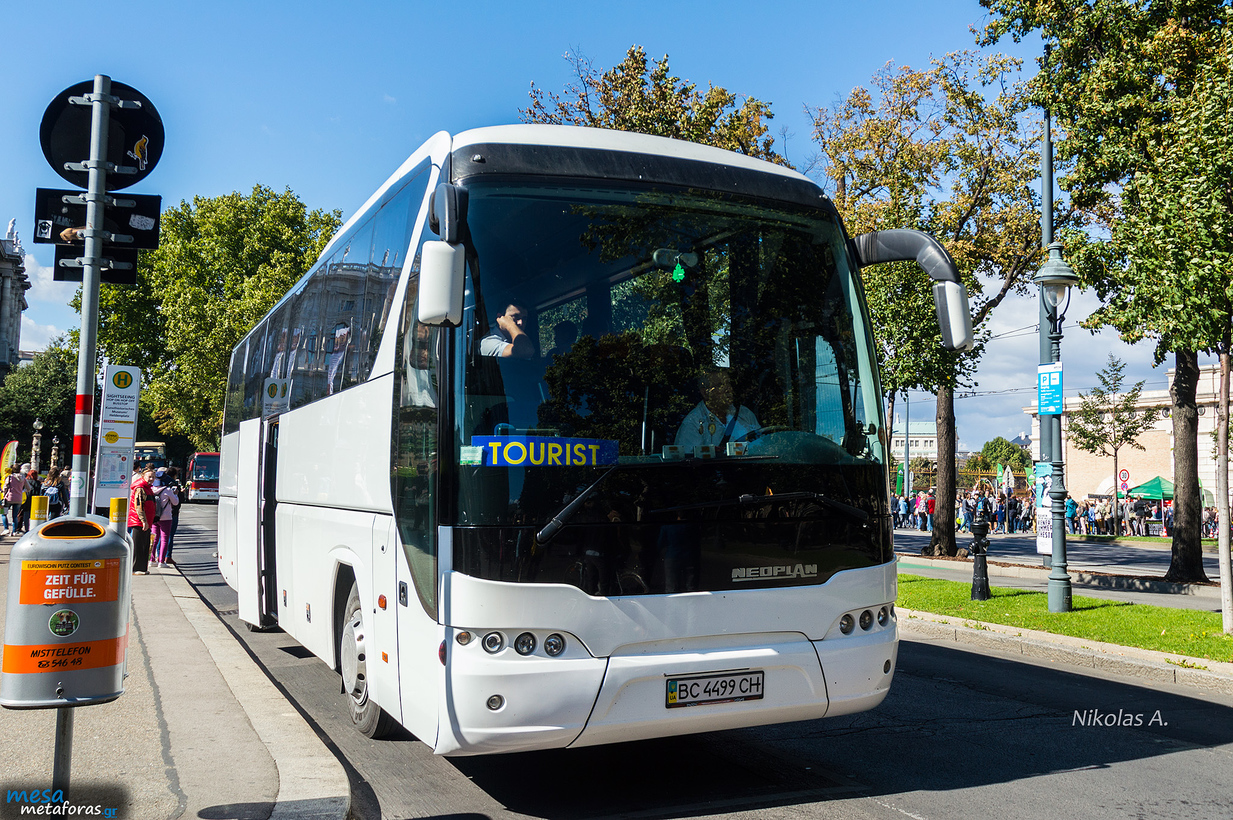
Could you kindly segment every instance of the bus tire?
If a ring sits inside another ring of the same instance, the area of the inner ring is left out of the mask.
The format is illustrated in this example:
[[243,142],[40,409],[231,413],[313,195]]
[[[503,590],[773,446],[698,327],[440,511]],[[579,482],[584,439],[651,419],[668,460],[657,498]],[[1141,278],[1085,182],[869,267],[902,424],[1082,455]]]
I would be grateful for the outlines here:
[[343,679],[343,689],[347,696],[351,719],[356,729],[366,736],[374,739],[383,737],[390,732],[394,724],[393,719],[370,698],[367,671],[368,635],[357,587],[353,582],[344,610],[344,618],[339,650],[339,661]]

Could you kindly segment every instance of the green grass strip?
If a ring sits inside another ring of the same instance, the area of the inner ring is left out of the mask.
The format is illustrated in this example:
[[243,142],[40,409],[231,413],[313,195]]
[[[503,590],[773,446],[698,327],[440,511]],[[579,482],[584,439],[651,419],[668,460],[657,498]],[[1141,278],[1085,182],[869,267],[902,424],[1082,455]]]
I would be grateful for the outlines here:
[[897,606],[956,618],[1030,629],[1085,639],[1218,661],[1233,662],[1233,636],[1221,632],[1221,615],[1215,612],[1161,607],[1074,595],[1072,601],[1072,611],[1067,613],[1049,613],[1047,593],[994,587],[989,601],[972,601],[970,583],[899,574]]

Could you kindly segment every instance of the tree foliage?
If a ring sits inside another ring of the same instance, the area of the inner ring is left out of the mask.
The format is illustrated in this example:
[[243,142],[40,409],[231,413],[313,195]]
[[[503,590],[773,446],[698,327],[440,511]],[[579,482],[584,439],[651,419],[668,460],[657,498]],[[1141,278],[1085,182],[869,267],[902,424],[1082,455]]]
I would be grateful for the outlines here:
[[144,389],[154,406],[162,432],[185,434],[200,448],[216,448],[220,435],[225,387],[231,349],[307,270],[341,223],[340,212],[309,211],[290,189],[279,193],[258,184],[249,195],[236,193],[210,198],[198,197],[163,212],[160,248],[141,254],[136,288],[102,285],[100,296],[99,349],[111,362],[135,365],[142,368]]
[[1123,390],[1125,363],[1110,353],[1106,365],[1097,375],[1098,385],[1086,394],[1080,393],[1080,406],[1070,414],[1068,433],[1075,446],[1088,453],[1115,458],[1122,447],[1129,446],[1143,450],[1137,439],[1155,424],[1160,414],[1154,407],[1141,411],[1137,408],[1144,382],[1140,380],[1128,390]]
[[1032,470],[1033,464],[1031,456],[1022,448],[999,435],[982,446],[981,455],[986,463],[993,467],[1000,464],[1004,467],[1009,465],[1013,471],[1028,473]]
[[1161,144],[1161,133],[1172,120],[1172,102],[1191,93],[1199,69],[1218,48],[1219,35],[1231,16],[1227,2],[1220,0],[980,0],[991,15],[981,41],[988,46],[1009,35],[1017,42],[1034,31],[1039,33],[1047,48],[1030,87],[1031,103],[1051,110],[1065,137],[1055,145],[1059,161],[1070,169],[1059,181],[1081,207],[1089,207],[1116,197],[1117,187],[1144,166],[1145,159]]
[[768,136],[767,121],[773,118],[770,104],[751,97],[742,97],[720,86],[709,85],[705,93],[698,91],[696,84],[671,74],[666,54],[651,65],[642,46],[630,46],[622,63],[601,73],[590,60],[575,50],[566,55],[574,70],[576,80],[566,85],[563,95],[543,91],[532,83],[530,107],[520,110],[523,122],[583,126],[637,132],[706,144],[786,165],[787,161],[773,150],[773,137]]
[[48,464],[52,438],[59,435],[62,447],[71,453],[74,425],[78,349],[68,336],[60,336],[50,342],[46,349],[36,354],[30,363],[16,368],[9,373],[0,387],[0,444],[13,440],[19,441],[19,451],[28,455],[33,430],[32,426],[37,417],[43,424],[42,464]]
[[[870,88],[858,88],[833,107],[813,109],[814,137],[820,150],[813,166],[823,175],[850,233],[906,227],[924,230],[939,239],[954,259],[972,300],[978,339],[991,312],[1011,293],[1028,294],[1031,276],[1041,261],[1038,201],[1029,184],[1037,177],[1039,128],[1028,114],[1026,88],[1018,78],[1019,62],[1001,55],[981,57],[971,52],[947,55],[924,70],[888,66],[874,76]],[[939,505],[944,517],[953,515],[955,434],[953,408],[953,391],[969,384],[983,346],[962,355],[941,349],[928,276],[913,264],[876,265],[862,271],[882,364],[882,385],[889,395],[913,388],[938,393]],[[951,554],[956,551],[952,529],[943,520],[935,530],[933,550]],[[1073,214],[1064,211],[1058,218],[1066,222]]]

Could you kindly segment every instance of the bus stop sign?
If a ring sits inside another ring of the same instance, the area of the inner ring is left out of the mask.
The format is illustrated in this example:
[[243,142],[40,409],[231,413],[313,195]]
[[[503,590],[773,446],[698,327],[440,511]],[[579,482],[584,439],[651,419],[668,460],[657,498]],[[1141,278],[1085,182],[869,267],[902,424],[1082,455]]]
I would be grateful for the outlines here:
[[[120,100],[140,102],[140,107],[115,107],[110,111],[106,160],[115,166],[133,169],[134,173],[106,173],[106,191],[122,190],[144,179],[156,166],[163,151],[165,136],[162,120],[152,103],[140,92],[120,82],[111,81],[111,94]],[[71,184],[83,188],[88,188],[88,171],[67,169],[65,164],[85,162],[90,159],[92,106],[71,103],[69,99],[93,93],[93,80],[73,85],[58,94],[45,111],[40,128],[40,142],[44,155],[54,171]]]

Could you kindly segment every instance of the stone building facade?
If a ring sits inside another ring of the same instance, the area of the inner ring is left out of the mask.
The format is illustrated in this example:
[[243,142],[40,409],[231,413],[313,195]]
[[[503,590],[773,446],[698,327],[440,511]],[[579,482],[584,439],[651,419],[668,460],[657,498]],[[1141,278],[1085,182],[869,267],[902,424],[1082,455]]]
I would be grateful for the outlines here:
[[[1174,481],[1171,399],[1169,389],[1142,391],[1136,408],[1139,413],[1155,407],[1160,412],[1159,419],[1136,440],[1144,449],[1124,445],[1118,452],[1118,470],[1128,470],[1130,487],[1144,483],[1157,476]],[[1081,400],[1078,396],[1065,398],[1062,425],[1066,488],[1077,500],[1092,495],[1111,495],[1115,484],[1113,458],[1085,452],[1074,446],[1069,436],[1069,414],[1079,408]],[[1204,505],[1214,504],[1216,464],[1214,439],[1219,391],[1219,366],[1201,367],[1197,391],[1199,475]],[[1032,419],[1032,457],[1039,461],[1039,421],[1034,404],[1023,409]],[[1168,371],[1169,388],[1173,383],[1174,369]]]
[[0,241],[0,381],[18,364],[21,322],[22,313],[28,306],[25,293],[31,286],[24,267],[24,253],[16,232],[14,219],[9,225],[7,233]]

